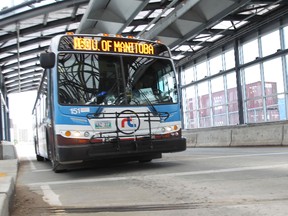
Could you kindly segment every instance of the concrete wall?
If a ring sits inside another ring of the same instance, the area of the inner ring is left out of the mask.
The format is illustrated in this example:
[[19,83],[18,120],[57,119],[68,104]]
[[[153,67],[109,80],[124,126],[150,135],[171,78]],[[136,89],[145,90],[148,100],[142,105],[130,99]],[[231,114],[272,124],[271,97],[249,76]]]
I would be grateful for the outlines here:
[[0,160],[15,159],[17,159],[17,153],[14,145],[7,141],[1,141],[0,144]]
[[14,195],[15,193],[15,184],[17,176],[18,170],[18,164],[17,153],[14,145],[9,142],[5,141],[1,141],[0,146],[1,150],[0,154],[0,216],[8,216],[10,215],[10,211],[12,208]]
[[221,147],[244,146],[288,146],[288,121],[283,121],[279,122],[262,123],[254,124],[249,124],[243,125],[218,127],[198,129],[191,129],[183,131],[183,135],[187,140],[187,147]]

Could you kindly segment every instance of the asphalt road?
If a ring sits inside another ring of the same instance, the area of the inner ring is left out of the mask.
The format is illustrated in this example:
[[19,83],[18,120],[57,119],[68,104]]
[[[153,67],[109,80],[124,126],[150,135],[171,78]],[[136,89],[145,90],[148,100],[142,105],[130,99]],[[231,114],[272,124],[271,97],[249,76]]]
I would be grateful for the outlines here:
[[[17,186],[26,188],[39,199],[43,199],[47,206],[43,206],[43,215],[103,215],[107,216],[114,215],[136,216],[175,215],[180,216],[185,215],[202,216],[238,216],[242,215],[249,216],[268,215],[278,216],[287,215],[288,211],[288,148],[283,147],[231,148],[191,148],[184,152],[178,153],[164,154],[162,159],[154,160],[150,163],[130,163],[79,169],[57,174],[52,171],[49,162],[37,162],[33,154],[33,148],[29,145],[23,145],[19,144],[17,148],[20,159],[20,171],[18,175]],[[38,211],[42,206],[37,206]],[[29,204],[33,208],[33,202]]]

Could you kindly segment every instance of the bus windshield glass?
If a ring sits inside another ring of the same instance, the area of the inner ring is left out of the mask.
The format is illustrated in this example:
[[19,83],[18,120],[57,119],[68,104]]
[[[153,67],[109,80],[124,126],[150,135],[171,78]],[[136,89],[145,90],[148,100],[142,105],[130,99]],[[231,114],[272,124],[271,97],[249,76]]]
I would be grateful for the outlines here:
[[178,99],[176,79],[172,61],[168,59],[160,58],[154,58],[146,56],[117,55],[113,55],[90,53],[66,53],[62,52],[58,54],[58,61],[57,65],[58,71],[58,100],[60,104],[65,105],[109,105],[143,105],[177,103]]

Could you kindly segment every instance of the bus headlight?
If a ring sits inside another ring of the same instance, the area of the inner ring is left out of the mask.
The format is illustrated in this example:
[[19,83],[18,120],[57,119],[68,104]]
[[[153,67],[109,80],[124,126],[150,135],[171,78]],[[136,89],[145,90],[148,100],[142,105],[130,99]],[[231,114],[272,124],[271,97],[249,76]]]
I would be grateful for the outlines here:
[[80,137],[81,135],[82,134],[78,131],[75,131],[73,135],[76,137]]
[[165,133],[173,132],[179,130],[179,126],[177,125],[173,125],[171,126],[166,126],[162,128],[162,132]]
[[90,132],[88,131],[70,131],[66,130],[68,131],[62,131],[60,132],[62,136],[69,138],[90,138]]

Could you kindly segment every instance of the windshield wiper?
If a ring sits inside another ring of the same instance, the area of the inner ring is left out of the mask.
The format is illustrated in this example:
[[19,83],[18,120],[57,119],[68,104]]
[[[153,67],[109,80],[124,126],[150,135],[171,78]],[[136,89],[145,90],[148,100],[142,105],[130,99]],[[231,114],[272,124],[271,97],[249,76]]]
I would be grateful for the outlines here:
[[149,106],[150,106],[152,111],[154,111],[152,113],[158,114],[158,112],[154,105],[152,103],[149,99],[145,94],[145,93],[142,92],[141,89],[136,90],[140,93],[140,94],[145,100]]

